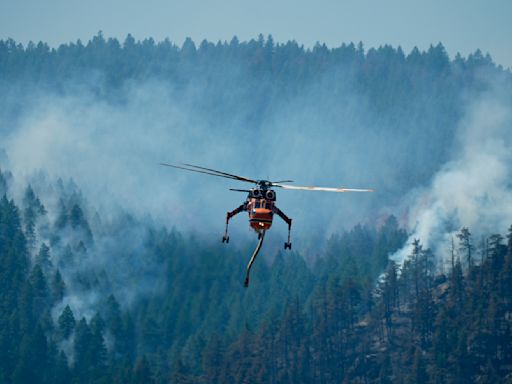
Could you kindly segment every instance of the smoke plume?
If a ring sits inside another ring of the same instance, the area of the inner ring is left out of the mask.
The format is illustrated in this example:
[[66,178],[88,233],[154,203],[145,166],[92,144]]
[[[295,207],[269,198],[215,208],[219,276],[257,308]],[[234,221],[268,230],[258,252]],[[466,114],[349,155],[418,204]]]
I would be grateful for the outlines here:
[[425,248],[431,248],[441,263],[447,260],[451,250],[451,241],[462,227],[468,227],[473,234],[473,239],[496,233],[504,233],[512,223],[512,114],[510,100],[502,95],[498,90],[468,104],[467,111],[459,126],[456,143],[452,151],[453,159],[445,164],[433,178],[430,187],[411,193],[409,199],[407,226],[412,232],[405,247],[391,257],[400,263],[412,252],[412,240],[419,239]]

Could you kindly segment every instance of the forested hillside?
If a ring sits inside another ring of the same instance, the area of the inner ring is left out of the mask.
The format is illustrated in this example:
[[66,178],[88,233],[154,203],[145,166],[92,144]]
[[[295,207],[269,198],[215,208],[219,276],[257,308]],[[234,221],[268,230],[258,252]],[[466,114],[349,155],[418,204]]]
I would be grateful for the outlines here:
[[[129,304],[121,306],[113,292],[116,284],[122,284],[125,291],[134,289],[131,285],[144,284],[151,270],[134,270],[117,275],[85,260],[98,253],[112,223],[89,224],[75,196],[61,202],[60,212],[52,216],[29,186],[20,207],[4,196],[0,202],[1,346],[0,381],[6,383],[128,382],[137,383],[164,382],[185,383],[245,382],[308,383],[354,382],[508,382],[512,377],[512,347],[510,293],[512,289],[512,226],[505,240],[501,234],[491,235],[481,248],[473,246],[470,231],[462,228],[453,251],[452,264],[442,274],[431,251],[423,248],[418,240],[403,266],[399,268],[388,256],[402,246],[407,236],[391,215],[379,229],[360,226],[330,239],[324,253],[309,267],[298,253],[278,254],[272,264],[258,263],[250,289],[244,290],[241,284],[246,253],[228,251],[220,245],[202,245],[178,232],[151,226],[144,227],[144,244],[132,256],[115,252],[105,255],[123,270],[134,256],[149,264],[157,264],[162,273],[152,273],[151,290]],[[38,240],[36,233],[44,233],[50,240],[33,249]],[[6,185],[6,174],[0,180]]]
[[[89,41],[64,44],[54,49],[40,43],[23,46],[9,39],[0,43],[0,383],[507,383],[512,382],[512,225],[510,197],[508,136],[512,75],[480,52],[450,60],[441,43],[424,52],[387,46],[365,50],[362,44],[344,44],[333,49],[319,43],[309,50],[295,42],[275,43],[271,36],[254,40],[196,44],[188,38],[181,47],[167,41],[105,39],[100,33]],[[294,249],[281,252],[283,229],[276,222],[253,270],[250,288],[242,288],[244,269],[256,242],[235,229],[230,246],[219,243],[225,212],[237,206],[244,197],[223,192],[232,185],[160,171],[159,162],[191,160],[253,177],[279,174],[304,183],[376,188],[372,196],[279,195],[279,205],[294,218]],[[472,170],[478,162],[476,177],[469,177],[465,166]],[[447,174],[454,183],[442,183]]]

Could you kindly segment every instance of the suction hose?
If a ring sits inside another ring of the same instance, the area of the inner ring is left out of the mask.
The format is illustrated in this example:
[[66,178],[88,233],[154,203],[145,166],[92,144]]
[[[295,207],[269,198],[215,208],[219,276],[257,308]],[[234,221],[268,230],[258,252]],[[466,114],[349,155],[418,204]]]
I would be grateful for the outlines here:
[[249,283],[249,276],[252,265],[254,262],[260,250],[264,240],[265,234],[265,230],[263,230],[259,235],[259,240],[256,249],[255,249],[249,262],[246,269],[246,275],[244,285],[246,287],[248,287]]

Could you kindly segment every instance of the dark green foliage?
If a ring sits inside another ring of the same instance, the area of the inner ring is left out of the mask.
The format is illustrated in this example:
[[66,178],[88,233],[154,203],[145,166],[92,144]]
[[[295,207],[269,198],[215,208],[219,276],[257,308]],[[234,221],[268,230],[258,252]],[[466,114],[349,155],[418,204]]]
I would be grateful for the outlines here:
[[85,218],[82,210],[78,204],[74,204],[71,208],[70,214],[69,215],[69,219],[71,227],[76,230],[81,229],[84,233],[86,241],[92,241],[92,234],[88,223]]
[[58,229],[63,229],[67,224],[69,219],[67,209],[62,199],[60,199],[59,202],[58,209],[59,209],[57,218],[55,222],[55,227]]
[[[2,197],[7,194],[7,190],[8,186],[6,178],[3,173],[1,167],[0,169],[0,196],[2,196]],[[2,152],[1,154],[3,154],[3,149],[0,149]]]
[[93,239],[92,232],[89,224],[79,203],[74,201],[80,198],[72,196],[68,202],[61,198],[58,204],[58,208],[57,217],[53,227],[57,230],[51,240],[55,244],[59,244],[60,238],[58,231],[69,227],[72,230],[73,236],[71,240],[73,248],[79,252],[86,251],[86,245],[89,245]]
[[465,227],[461,229],[461,231],[457,235],[460,245],[459,244],[459,249],[465,256],[467,265],[471,267],[473,261],[472,257],[473,253],[473,248],[474,248],[472,243],[471,234],[468,228]]
[[71,382],[71,375],[68,364],[68,361],[65,354],[62,351],[59,353],[55,351],[54,354],[55,358],[51,361],[50,366],[52,368],[49,383],[60,384],[65,384]]
[[52,297],[54,302],[59,302],[64,297],[65,289],[66,287],[59,270],[56,270],[52,279],[51,284],[51,289]]
[[97,317],[92,323],[92,328],[83,317],[78,323],[76,327],[75,333],[74,356],[75,354],[74,372],[79,381],[86,383],[92,381],[97,380],[106,374],[107,352],[102,333],[102,328]]
[[[151,296],[127,310],[111,294],[105,298],[94,317],[76,322],[71,306],[66,306],[53,325],[49,311],[67,294],[62,277],[49,261],[49,248],[43,244],[31,271],[18,211],[13,202],[3,198],[0,202],[0,221],[2,290],[0,294],[2,309],[0,336],[0,382],[26,383],[153,382],[203,383],[246,382],[308,383],[366,382],[373,383],[412,382],[453,383],[473,381],[501,381],[511,370],[506,363],[512,356],[512,328],[506,314],[511,311],[510,294],[512,244],[509,232],[506,246],[500,234],[491,235],[486,243],[485,257],[480,265],[465,256],[465,267],[457,259],[448,276],[435,276],[434,254],[415,240],[411,255],[401,268],[388,259],[386,270],[376,287],[378,271],[373,264],[384,264],[385,257],[398,249],[406,235],[391,216],[379,230],[362,226],[331,238],[322,257],[309,267],[300,255],[278,253],[271,265],[262,261],[255,270],[252,288],[244,291],[237,276],[242,275],[245,261],[241,253],[228,253],[218,247],[187,239],[175,232],[150,230],[145,245],[147,252],[165,267],[165,280]],[[73,346],[73,365],[59,347],[62,342]],[[87,290],[99,285],[96,278],[88,278]],[[76,224],[85,221],[85,216],[76,210]],[[71,257],[62,261],[64,267],[76,265]],[[461,252],[467,255],[467,245]],[[52,277],[48,285],[46,274]]]
[[[24,347],[32,342],[32,327],[27,323],[31,320],[32,307],[29,284],[27,280],[28,276],[29,264],[26,247],[26,241],[21,229],[21,223],[18,210],[13,201],[8,201],[5,195],[0,201],[0,381],[9,383],[15,370],[19,365],[20,342],[23,337],[25,339]],[[25,334],[26,329],[31,330]]]
[[68,338],[74,330],[76,322],[72,311],[68,304],[66,306],[62,312],[58,319],[58,326],[63,338]]
[[28,329],[34,326],[38,321],[41,322],[48,313],[51,300],[47,282],[42,270],[39,265],[36,264],[31,273],[23,291],[20,300],[24,305],[30,306],[26,312],[21,312],[26,314],[28,323],[26,324]]
[[52,264],[50,258],[50,250],[48,246],[44,243],[42,243],[38,253],[35,260],[38,265],[40,265],[43,270],[48,270],[51,268]]
[[[356,284],[354,279],[346,277],[344,282],[332,280],[317,289],[308,308],[298,303],[286,307],[276,327],[274,319],[262,323],[256,333],[244,332],[228,347],[223,359],[218,359],[219,365],[226,367],[225,373],[220,373],[231,380],[244,382],[257,376],[257,382],[300,383],[362,382],[381,383],[400,382],[423,383],[500,382],[510,373],[509,359],[512,348],[510,342],[510,323],[505,314],[505,308],[509,303],[509,295],[500,297],[499,278],[505,265],[499,255],[504,255],[510,248],[497,253],[482,264],[464,270],[457,261],[448,279],[441,276],[434,279],[431,251],[422,249],[418,240],[408,261],[398,276],[396,265],[391,263],[380,288],[375,307],[371,310],[361,302],[365,288]],[[479,281],[479,270],[493,270],[493,274],[484,274],[484,281]],[[477,286],[490,284],[490,290],[482,293]],[[399,295],[400,283],[404,291],[411,291],[410,295]],[[493,235],[490,242],[499,244],[499,236]],[[218,371],[208,368],[215,378],[219,375]],[[476,310],[476,306],[484,306],[483,310]],[[244,350],[249,345],[250,352]]]
[[35,330],[32,334],[26,332],[21,341],[20,352],[18,362],[13,374],[13,383],[19,384],[42,383],[47,382],[48,358],[48,347],[46,338],[41,327],[37,326]]
[[129,312],[122,313],[119,304],[113,295],[110,295],[107,299],[104,311],[105,321],[105,327],[114,338],[112,349],[113,354],[115,358],[127,358],[131,361],[133,360],[136,353],[136,346],[135,333],[133,321]]
[[23,199],[23,217],[25,225],[25,233],[29,247],[31,248],[35,245],[36,237],[36,224],[39,217],[44,215],[47,213],[45,208],[42,204],[39,199],[35,194],[31,186],[29,185],[26,190]]

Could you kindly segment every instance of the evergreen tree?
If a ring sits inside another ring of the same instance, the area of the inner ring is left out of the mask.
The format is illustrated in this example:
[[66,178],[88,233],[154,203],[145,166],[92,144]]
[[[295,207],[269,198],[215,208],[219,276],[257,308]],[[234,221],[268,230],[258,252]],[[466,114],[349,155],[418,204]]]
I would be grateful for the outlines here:
[[57,218],[55,222],[55,225],[56,229],[63,229],[68,223],[69,218],[68,215],[68,211],[66,206],[64,202],[61,197],[61,199],[59,199],[58,208]]
[[31,248],[35,245],[36,237],[36,223],[39,216],[46,214],[46,210],[39,200],[36,196],[31,186],[29,185],[26,190],[23,199],[23,212],[25,227],[25,231],[29,247]]
[[463,227],[459,233],[456,235],[459,240],[459,251],[465,256],[468,268],[472,266],[472,262],[473,246],[471,238],[471,233],[467,227]]
[[26,333],[21,342],[20,353],[18,363],[13,375],[13,383],[17,384],[40,383],[45,383],[48,369],[48,347],[46,338],[41,327],[37,326],[32,334]]
[[95,342],[93,334],[85,318],[83,318],[76,324],[74,343],[74,354],[75,358],[74,365],[74,374],[80,383],[84,383],[89,381],[94,377],[95,371],[96,359],[94,347],[95,347]]
[[52,266],[52,264],[50,258],[50,250],[48,246],[44,243],[42,243],[38,253],[35,260],[37,264],[41,266],[41,267],[44,271],[48,271]]
[[58,269],[55,273],[51,282],[51,289],[52,297],[54,302],[58,302],[62,300],[63,299],[66,288],[65,284],[62,278],[61,274],[59,270]]
[[72,311],[68,304],[66,306],[62,312],[58,319],[58,323],[60,331],[63,337],[63,338],[67,339],[70,336],[74,329],[76,324],[74,316]]
[[0,196],[2,196],[2,197],[7,194],[7,187],[8,187],[6,178],[5,177],[0,167]]

